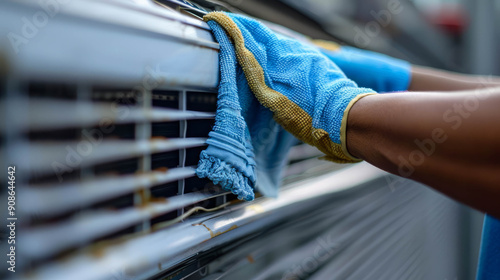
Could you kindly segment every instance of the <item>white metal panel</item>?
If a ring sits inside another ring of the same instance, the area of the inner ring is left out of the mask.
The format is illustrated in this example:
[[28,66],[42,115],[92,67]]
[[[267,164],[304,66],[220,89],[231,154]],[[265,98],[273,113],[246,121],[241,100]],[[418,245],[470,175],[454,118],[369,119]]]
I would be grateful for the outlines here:
[[[51,216],[64,213],[70,210],[76,209],[90,205],[94,203],[114,198],[143,189],[151,188],[153,186],[175,181],[182,179],[191,177],[195,175],[194,169],[190,167],[178,168],[168,170],[164,172],[156,171],[144,174],[137,174],[121,176],[112,176],[96,178],[89,180],[65,183],[55,186],[51,185],[45,186],[20,186],[19,198],[26,206],[19,209],[20,213],[28,215]],[[200,197],[206,198],[208,196],[200,194]]]
[[153,140],[143,140],[139,141],[129,140],[104,140],[94,143],[86,139],[76,142],[65,142],[61,143],[51,142],[41,142],[33,143],[20,147],[21,150],[25,150],[29,155],[29,166],[21,166],[27,168],[41,172],[56,172],[60,169],[53,163],[56,163],[71,167],[74,165],[87,166],[94,164],[109,162],[121,159],[131,158],[145,154],[149,154],[173,151],[180,149],[184,149],[206,145],[205,138],[190,138],[186,139],[181,138],[177,139]]
[[[19,124],[18,129],[35,131],[38,130],[59,129],[75,127],[85,127],[98,126],[105,120],[106,125],[148,122],[165,122],[196,119],[214,119],[214,113],[209,113],[161,108],[143,108],[135,106],[118,105],[114,103],[78,102],[44,99],[32,99],[23,101],[28,104],[26,114],[28,118],[27,122]],[[12,100],[11,106],[24,102]],[[0,125],[4,126],[5,122]]]
[[[218,67],[218,45],[213,40],[210,32],[203,23],[188,25],[179,20],[179,15],[156,17],[151,14],[115,5],[109,2],[74,0],[60,6],[61,11],[49,19],[47,24],[40,27],[32,38],[28,38],[26,43],[17,44],[18,40],[8,39],[9,34],[23,35],[24,18],[31,20],[36,13],[44,10],[35,4],[28,5],[13,1],[2,1],[0,15],[2,19],[0,44],[4,57],[8,59],[9,71],[24,77],[81,81],[94,81],[103,83],[116,82],[141,88],[184,86],[215,88],[218,83],[219,74]],[[164,11],[167,15],[176,14],[169,11]],[[74,18],[75,13],[80,19]],[[164,10],[159,6],[157,10]]]

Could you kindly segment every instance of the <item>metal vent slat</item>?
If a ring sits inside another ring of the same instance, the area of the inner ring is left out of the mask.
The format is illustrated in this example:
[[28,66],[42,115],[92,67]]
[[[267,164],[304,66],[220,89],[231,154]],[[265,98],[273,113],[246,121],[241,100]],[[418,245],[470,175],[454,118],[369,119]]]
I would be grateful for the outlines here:
[[180,196],[173,197],[163,202],[151,202],[146,206],[123,209],[119,211],[111,210],[96,210],[89,213],[83,213],[63,222],[52,225],[48,225],[37,228],[33,228],[19,236],[19,240],[24,244],[22,253],[26,256],[35,259],[53,255],[71,247],[89,242],[103,236],[107,235],[138,223],[144,220],[149,220],[160,215],[209,199],[218,197],[226,194],[229,192],[220,192],[218,193],[190,193]]
[[36,142],[21,148],[28,151],[30,158],[30,168],[39,172],[44,172],[54,171],[54,163],[65,164],[71,166],[71,156],[83,149],[90,149],[87,155],[80,152],[81,161],[78,165],[86,166],[118,160],[148,154],[158,153],[203,146],[205,145],[205,138],[181,138],[177,139],[155,140],[141,140],[137,141],[131,140],[105,140],[88,148],[91,144],[88,140],[86,147],[80,148],[81,142],[45,143]]
[[[30,99],[29,104],[28,122],[23,124],[27,127],[18,127],[22,130],[30,129],[35,130],[59,129],[83,126],[82,127],[100,125],[104,120],[109,124],[122,124],[140,122],[164,122],[197,119],[210,119],[214,118],[214,114],[194,111],[184,111],[161,108],[142,108],[134,106],[122,106],[112,103],[68,102],[70,101]],[[23,101],[14,102],[18,103]]]
[[92,180],[63,183],[56,186],[37,185],[27,186],[21,186],[20,199],[26,203],[25,207],[19,209],[20,213],[42,216],[51,216],[59,214],[82,207],[88,206],[94,203],[115,198],[128,193],[143,189],[151,188],[153,186],[175,181],[182,179],[191,177],[195,175],[194,169],[190,167],[170,169],[164,172],[154,171],[149,173],[120,176],[101,177]]
[[[140,86],[151,85],[145,79],[153,80],[155,86],[216,88],[218,80],[218,44],[214,42],[213,37],[206,23],[151,5],[146,13],[138,11],[134,1],[103,1],[74,0],[58,7],[62,8],[56,17],[51,17],[50,24],[43,29],[44,39],[30,40],[30,44],[23,44],[17,56],[8,40],[0,42],[3,49],[13,60],[15,74],[49,79],[97,81],[101,84]],[[11,32],[22,32],[19,20],[24,17],[31,18],[40,8],[39,3],[27,0],[21,1],[2,1],[0,33],[7,35]],[[191,61],[205,66],[184,64],[186,57]],[[127,4],[128,8],[115,3]],[[160,14],[158,17],[151,14]]]

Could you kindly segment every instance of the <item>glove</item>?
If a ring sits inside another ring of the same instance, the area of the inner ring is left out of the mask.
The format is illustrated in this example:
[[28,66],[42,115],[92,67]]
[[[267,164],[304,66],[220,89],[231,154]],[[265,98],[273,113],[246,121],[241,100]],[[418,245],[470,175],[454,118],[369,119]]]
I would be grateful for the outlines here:
[[346,135],[347,117],[350,109],[359,98],[377,93],[371,89],[358,87],[355,82],[347,78],[337,66],[314,47],[274,33],[258,21],[239,15],[214,12],[206,15],[203,20],[217,22],[228,34],[233,41],[238,61],[242,68],[250,88],[261,104],[270,109],[276,122],[296,137],[304,142],[314,146],[326,154],[326,159],[341,163],[361,161],[348,153],[346,146]]
[[386,92],[407,91],[411,78],[411,65],[409,62],[378,53],[347,46],[340,46],[333,42],[318,40],[314,40],[313,43],[320,47],[321,52],[333,61],[345,73],[347,77],[355,81],[359,86],[371,88],[378,92]]

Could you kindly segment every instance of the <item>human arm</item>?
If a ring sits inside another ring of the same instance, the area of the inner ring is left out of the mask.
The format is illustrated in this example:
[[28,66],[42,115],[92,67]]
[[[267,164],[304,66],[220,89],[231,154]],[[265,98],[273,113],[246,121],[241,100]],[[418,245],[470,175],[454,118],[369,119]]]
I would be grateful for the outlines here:
[[411,65],[411,79],[408,91],[448,91],[471,90],[480,88],[499,87],[500,85],[500,78],[493,76],[480,76],[463,74],[427,67],[415,65]]
[[366,96],[354,104],[349,113],[347,123],[347,149],[353,155],[391,173],[421,182],[467,205],[500,218],[500,87],[480,90],[456,92],[454,94],[434,92],[410,92],[403,94],[391,94]]
[[[314,49],[299,42],[278,36],[256,21],[237,15],[229,15],[220,12],[207,14],[203,19],[220,24],[232,39],[239,64],[242,68],[249,86],[261,104],[270,110],[279,124],[303,142],[313,145],[325,153],[327,159],[338,162],[357,162],[363,159],[390,172],[421,181],[449,195],[483,211],[499,216],[500,180],[495,174],[500,168],[498,161],[500,150],[495,144],[500,142],[500,114],[497,109],[500,104],[500,87],[488,96],[489,91],[468,92],[452,94],[438,93],[410,93],[381,95],[368,88],[361,88],[347,78],[337,66]],[[426,143],[429,136],[435,142],[434,147],[422,152],[423,161],[415,163],[406,174],[398,169],[398,159],[411,156],[416,149],[413,145],[415,138]],[[471,112],[464,112],[464,108]]]
[[324,55],[337,64],[346,75],[349,78],[355,81],[359,86],[371,88],[378,92],[411,91],[455,91],[500,86],[500,78],[491,76],[479,76],[464,74],[417,65],[413,65],[403,60],[395,58],[379,53],[346,46],[341,46],[332,42],[318,41],[314,41],[320,48]]

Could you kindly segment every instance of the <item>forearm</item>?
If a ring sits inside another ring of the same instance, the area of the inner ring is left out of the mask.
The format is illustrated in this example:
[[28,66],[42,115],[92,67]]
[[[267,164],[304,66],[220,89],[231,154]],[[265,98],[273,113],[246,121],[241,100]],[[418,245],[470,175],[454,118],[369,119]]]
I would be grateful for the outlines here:
[[452,95],[444,93],[404,93],[367,96],[356,103],[349,113],[347,125],[347,146],[350,153],[394,174],[410,178],[428,185],[443,193],[475,208],[500,218],[500,88],[460,92]]
[[409,88],[409,91],[446,91],[471,90],[481,88],[500,87],[500,78],[492,76],[478,76],[462,74],[441,70],[425,67],[413,65],[411,71],[411,80]]

